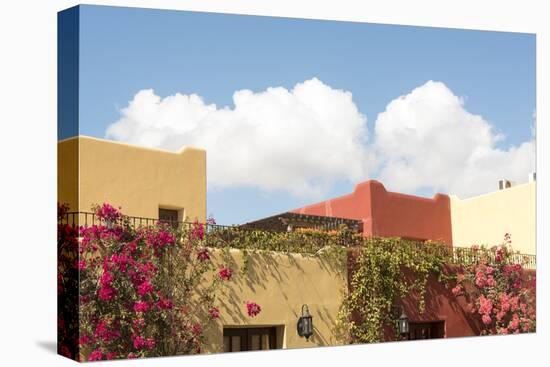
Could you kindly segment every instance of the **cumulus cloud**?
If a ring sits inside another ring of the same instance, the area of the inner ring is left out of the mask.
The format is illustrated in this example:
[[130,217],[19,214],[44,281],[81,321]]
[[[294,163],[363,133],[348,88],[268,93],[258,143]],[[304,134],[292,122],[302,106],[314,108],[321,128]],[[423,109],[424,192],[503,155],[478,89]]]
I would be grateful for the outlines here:
[[379,114],[375,123],[375,149],[377,153],[379,168],[379,178],[391,190],[413,193],[420,190],[429,190],[455,194],[461,197],[467,197],[493,191],[497,188],[498,180],[504,178],[520,183],[527,180],[528,173],[535,170],[535,145],[533,140],[505,150],[497,148],[497,143],[505,137],[481,116],[472,114],[464,108],[464,100],[455,95],[444,83],[430,81],[406,95],[396,98],[388,104],[384,112]]
[[494,191],[499,179],[506,178],[518,183],[525,182],[529,173],[535,170],[535,139],[504,149],[498,148],[498,142],[506,138],[489,121],[466,110],[463,98],[457,96],[442,82],[429,81],[410,92],[391,101],[377,118],[372,136],[368,137],[367,118],[357,108],[349,91],[335,89],[314,78],[297,84],[290,90],[278,87],[256,92],[244,89],[236,91],[233,96],[234,107],[217,107],[195,94],[177,94],[162,98],[149,89],[139,91],[121,112],[120,119],[108,127],[105,137],[126,142],[178,151],[184,144],[207,149],[208,184],[212,187],[251,187],[269,191],[282,190],[298,196],[323,199],[335,181],[344,180],[354,183],[377,177],[389,190],[408,193],[442,192],[467,197]]
[[213,104],[209,104],[196,94],[177,94],[161,98],[151,89],[139,91],[121,112],[121,118],[107,128],[106,137],[112,139],[153,147],[177,150],[186,144],[207,149],[208,182],[211,187],[254,187],[269,191],[283,190],[299,196],[322,197],[336,180],[347,180],[355,182],[366,178],[370,159],[367,148],[367,118],[358,111],[350,92],[334,89],[315,78],[297,84],[290,90],[282,87],[270,88],[264,91],[237,90],[233,96],[234,108],[225,107],[219,108]]

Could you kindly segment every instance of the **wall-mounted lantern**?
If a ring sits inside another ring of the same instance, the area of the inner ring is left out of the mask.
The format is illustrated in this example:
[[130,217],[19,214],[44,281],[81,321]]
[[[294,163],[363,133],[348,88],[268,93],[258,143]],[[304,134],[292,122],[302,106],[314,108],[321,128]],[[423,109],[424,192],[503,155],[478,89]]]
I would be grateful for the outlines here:
[[302,304],[302,314],[297,323],[297,331],[299,336],[304,337],[305,337],[307,341],[312,335],[313,333],[313,328],[312,317],[309,312],[308,306],[304,304],[303,306]]
[[398,329],[401,336],[403,337],[409,334],[409,319],[404,310],[402,306],[401,309],[401,315],[399,316],[398,323]]

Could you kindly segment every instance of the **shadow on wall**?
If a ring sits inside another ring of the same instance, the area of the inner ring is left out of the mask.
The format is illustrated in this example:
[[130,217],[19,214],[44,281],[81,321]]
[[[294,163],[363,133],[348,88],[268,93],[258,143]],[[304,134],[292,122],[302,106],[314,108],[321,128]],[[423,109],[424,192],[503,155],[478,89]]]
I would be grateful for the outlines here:
[[[224,325],[231,326],[271,326],[284,325],[286,329],[286,338],[285,343],[287,348],[296,348],[316,346],[341,345],[334,337],[335,322],[342,299],[342,290],[346,285],[345,277],[346,273],[345,262],[322,254],[312,255],[266,251],[249,252],[233,249],[213,250],[213,261],[217,267],[225,266],[231,268],[234,272],[232,279],[225,284],[217,302],[220,306],[221,313],[219,329]],[[296,323],[301,314],[301,304],[308,304],[310,311],[314,317],[314,336],[308,341],[295,335]],[[255,302],[262,306],[262,312],[254,318],[247,315],[245,304],[249,301]]]
[[[411,322],[418,322],[441,321],[445,321],[445,337],[453,337],[476,336],[480,335],[481,329],[481,322],[479,315],[468,312],[467,303],[463,297],[455,297],[451,292],[450,287],[447,287],[444,281],[439,281],[437,274],[430,274],[427,281],[425,297],[425,310],[421,313],[418,308],[420,297],[418,292],[414,291],[402,301],[403,306]],[[448,265],[443,270],[447,275],[456,272],[456,267]],[[408,282],[414,281],[414,274],[411,272],[405,272],[404,280]]]

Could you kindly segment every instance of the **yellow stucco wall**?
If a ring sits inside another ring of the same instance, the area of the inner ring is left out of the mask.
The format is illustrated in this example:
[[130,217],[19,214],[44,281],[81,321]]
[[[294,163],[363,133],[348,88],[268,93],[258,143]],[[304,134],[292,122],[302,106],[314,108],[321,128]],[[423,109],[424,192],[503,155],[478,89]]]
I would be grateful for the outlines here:
[[484,195],[463,200],[451,195],[451,211],[453,246],[466,247],[475,244],[497,245],[501,244],[505,233],[510,233],[512,237],[512,248],[526,254],[536,255],[536,206],[536,182],[531,182]]
[[78,139],[66,139],[68,140],[63,140],[58,143],[57,158],[57,175],[58,183],[57,188],[58,202],[68,204],[72,211],[76,211],[78,207],[78,155],[79,151],[78,147],[79,143]]
[[[277,326],[277,344],[283,348],[299,348],[338,345],[343,344],[334,336],[334,325],[346,286],[347,273],[344,263],[329,256],[308,256],[275,252],[249,253],[249,263],[246,272],[239,270],[244,262],[241,250],[232,249],[225,253],[220,250],[214,250],[212,260],[218,265],[222,264],[238,270],[224,288],[218,302],[221,316],[212,327],[205,330],[206,338],[203,353],[216,353],[223,352],[223,327],[258,327]],[[314,335],[307,340],[297,335],[296,324],[301,312],[302,304],[307,304],[313,317]],[[262,308],[261,313],[254,318],[247,316],[245,301],[257,302]]]
[[[206,150],[185,147],[179,152],[172,152],[155,149],[144,148],[132,145],[82,136],[58,142],[59,167],[73,166],[74,149],[78,149],[79,187],[79,211],[90,211],[91,205],[107,202],[116,207],[120,206],[124,214],[141,217],[158,218],[158,208],[182,210],[182,220],[186,217],[190,220],[204,221],[206,217]],[[73,192],[63,192],[67,186],[60,183],[73,180],[74,169],[59,169],[59,201],[72,201]],[[71,210],[76,211],[72,204]]]

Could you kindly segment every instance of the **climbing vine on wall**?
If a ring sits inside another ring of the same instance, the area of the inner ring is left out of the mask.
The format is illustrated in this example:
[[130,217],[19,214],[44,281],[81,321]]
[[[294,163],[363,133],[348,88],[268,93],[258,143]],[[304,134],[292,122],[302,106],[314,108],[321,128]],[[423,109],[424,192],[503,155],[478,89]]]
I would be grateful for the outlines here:
[[229,249],[238,249],[242,251],[243,259],[243,272],[248,268],[249,259],[252,254],[272,251],[290,254],[299,254],[306,256],[321,257],[336,264],[340,264],[340,269],[345,269],[345,264],[347,249],[354,246],[359,246],[363,240],[362,235],[352,232],[344,226],[338,230],[330,231],[324,231],[313,229],[301,229],[291,232],[277,232],[226,227],[209,231],[205,238],[205,246],[229,251]]
[[[449,253],[443,244],[427,242],[421,243],[395,238],[370,238],[365,241],[363,246],[354,250],[351,254],[351,270],[349,290],[343,301],[338,317],[336,330],[346,343],[369,343],[382,341],[384,326],[395,326],[398,315],[393,308],[397,300],[401,299],[414,290],[420,294],[418,308],[422,313],[424,309],[424,298],[427,279],[430,274],[440,272],[441,267],[449,257]],[[404,277],[405,273],[411,274],[411,277]]]

